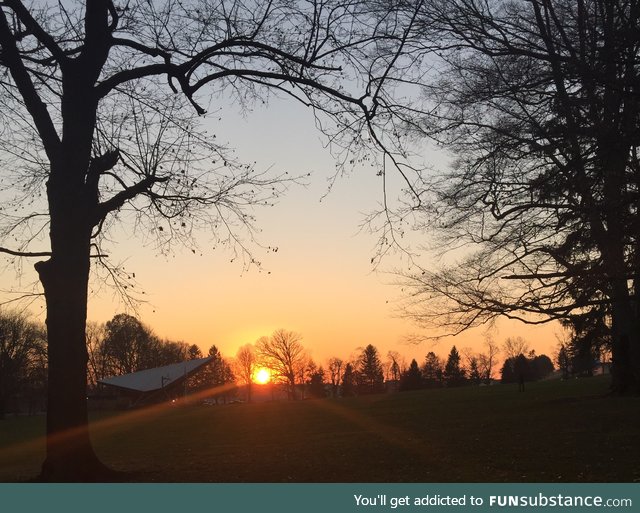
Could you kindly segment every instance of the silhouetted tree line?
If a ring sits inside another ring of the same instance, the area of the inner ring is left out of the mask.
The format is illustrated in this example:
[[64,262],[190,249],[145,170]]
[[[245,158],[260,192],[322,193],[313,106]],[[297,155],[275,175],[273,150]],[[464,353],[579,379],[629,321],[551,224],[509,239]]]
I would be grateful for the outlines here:
[[[199,346],[160,338],[137,318],[127,314],[118,314],[104,324],[89,323],[87,331],[87,354],[88,358],[87,377],[90,393],[95,393],[100,379],[180,362],[190,359],[203,358]],[[47,346],[46,329],[42,324],[32,320],[26,314],[15,311],[0,310],[0,420],[8,413],[32,414],[46,410],[47,364]],[[210,397],[226,400],[232,388],[223,386],[236,381],[231,367],[214,344],[207,354],[213,359],[202,371],[189,379],[187,387],[190,392],[210,390]]]
[[0,310],[0,421],[7,413],[25,413],[32,414],[45,409],[47,376],[46,347],[46,335],[43,327],[39,324],[30,320],[25,314],[14,311]]
[[[391,350],[384,362],[377,347],[370,344],[361,349],[348,361],[335,357],[328,360],[326,368],[315,363],[302,344],[302,335],[281,329],[255,342],[241,347],[233,361],[227,361],[215,345],[211,346],[207,354],[212,360],[202,371],[188,379],[187,390],[224,402],[237,394],[236,385],[244,385],[247,400],[251,402],[251,392],[256,371],[263,366],[271,372],[271,387],[281,387],[291,399],[353,396],[380,393],[390,389],[403,391],[490,383],[498,352],[497,345],[487,340],[485,352],[475,354],[452,347],[446,359],[442,359],[430,350],[421,365],[414,359],[407,365],[401,355]],[[204,357],[201,349],[194,344],[160,338],[146,324],[130,314],[118,314],[105,323],[89,323],[87,331],[88,379],[90,391],[95,393],[100,379]],[[44,327],[15,312],[0,311],[0,419],[7,412],[34,412],[45,408],[47,343]],[[547,356],[529,351],[525,340],[517,337],[506,339],[503,349],[507,357],[501,371],[502,383],[516,382],[521,378],[527,381],[539,379],[553,371],[553,364]],[[576,326],[570,347],[559,350],[557,361],[562,372],[575,372],[581,357],[580,344],[594,339],[593,332]]]
[[[467,349],[461,353],[454,345],[444,361],[432,351],[427,353],[421,366],[414,358],[407,366],[400,354],[394,351],[388,352],[386,362],[383,361],[377,348],[370,343],[347,361],[334,356],[327,361],[327,371],[310,358],[301,343],[302,337],[298,334],[279,329],[270,337],[263,337],[256,342],[255,356],[246,375],[251,376],[255,369],[266,367],[270,369],[274,385],[283,387],[289,398],[322,397],[345,397],[378,393],[397,390],[401,391],[485,384],[492,382],[499,348],[492,340],[486,340],[484,352],[474,354]],[[527,381],[543,378],[554,370],[552,360],[545,355],[536,356],[533,351],[529,351],[526,341],[519,337],[505,339],[503,350],[507,357],[502,373],[515,367],[516,379],[507,374],[506,382],[517,381],[520,374]],[[245,361],[248,348],[254,351],[253,346],[249,345],[241,347],[238,357]],[[244,379],[247,389],[251,388],[252,379]],[[530,357],[518,356],[523,352],[527,352]]]
[[[414,358],[406,370],[402,372],[399,387],[400,391],[416,390],[428,388],[455,387],[474,384],[478,384],[484,379],[480,371],[477,356],[470,356],[466,367],[463,363],[462,357],[457,348],[453,345],[445,362],[433,352],[428,352],[421,367]],[[485,382],[490,379],[490,373],[484,377]]]

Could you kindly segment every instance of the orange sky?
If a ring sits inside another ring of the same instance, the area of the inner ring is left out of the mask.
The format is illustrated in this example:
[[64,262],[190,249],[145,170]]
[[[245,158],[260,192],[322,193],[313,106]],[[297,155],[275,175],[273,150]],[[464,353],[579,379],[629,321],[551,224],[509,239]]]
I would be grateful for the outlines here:
[[[480,350],[484,334],[479,330],[432,345],[408,346],[403,339],[418,329],[408,321],[396,317],[395,308],[401,292],[392,285],[393,277],[384,272],[398,264],[390,257],[375,272],[370,264],[377,237],[365,232],[358,233],[364,212],[375,209],[381,197],[380,180],[370,168],[360,169],[338,181],[333,191],[325,198],[327,179],[335,169],[332,158],[322,146],[311,116],[299,106],[275,101],[268,107],[242,118],[230,107],[222,112],[223,125],[213,128],[236,149],[239,159],[258,162],[258,167],[301,173],[312,172],[310,186],[291,189],[276,207],[256,211],[261,243],[279,248],[277,254],[252,245],[256,259],[263,261],[263,271],[252,267],[247,271],[225,251],[204,250],[202,256],[185,249],[167,257],[157,255],[153,248],[144,245],[140,236],[124,236],[108,251],[114,261],[126,260],[127,269],[134,273],[149,302],[139,309],[141,319],[160,336],[197,344],[205,351],[215,343],[226,356],[232,356],[238,347],[281,328],[302,333],[304,344],[319,364],[332,356],[347,358],[358,348],[371,343],[384,355],[390,350],[399,351],[409,362],[412,357],[421,360],[430,349],[445,357],[452,345]],[[552,355],[557,343],[554,334],[560,330],[552,326],[538,328],[507,322],[500,323],[493,337],[498,342],[511,335],[522,335],[537,352]],[[124,309],[110,290],[102,290],[90,299],[89,319],[104,322]],[[26,263],[23,284],[35,279],[30,263]],[[2,279],[6,290],[15,278],[6,272]],[[443,161],[435,156],[426,156],[426,160]],[[41,311],[41,305],[35,304],[34,311]]]

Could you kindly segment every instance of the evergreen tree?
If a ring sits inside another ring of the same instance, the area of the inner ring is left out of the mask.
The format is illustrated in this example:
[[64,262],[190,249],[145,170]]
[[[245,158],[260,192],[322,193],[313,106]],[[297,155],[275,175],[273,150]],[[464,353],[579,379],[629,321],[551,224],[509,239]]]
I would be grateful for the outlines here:
[[422,374],[415,359],[413,359],[410,364],[409,368],[403,372],[402,372],[400,380],[400,391],[416,390],[421,389],[423,384]]
[[373,345],[369,344],[365,348],[359,358],[358,363],[358,388],[361,393],[377,393],[384,390],[384,376],[382,364],[377,350]]
[[443,366],[439,357],[433,352],[429,352],[426,356],[422,370],[422,374],[425,386],[428,388],[441,387],[443,380]]
[[207,395],[218,401],[221,397],[225,402],[230,392],[229,384],[235,382],[235,377],[228,362],[222,356],[216,345],[212,345],[208,352],[208,356],[212,358],[205,368],[193,377],[190,384],[194,389],[201,390],[207,390]]
[[450,387],[463,385],[466,379],[464,370],[461,365],[461,357],[455,346],[453,346],[450,352],[444,369],[443,376],[446,385]]
[[195,344],[192,345],[188,347],[188,357],[190,360],[199,359],[203,357],[202,352],[199,347]]
[[482,377],[479,369],[478,360],[476,357],[472,357],[469,361],[469,379],[472,384],[477,385],[481,383]]
[[355,372],[351,363],[347,363],[343,376],[342,383],[342,396],[346,397],[355,395],[356,379]]
[[561,344],[556,358],[556,362],[562,375],[562,379],[568,379],[570,371],[570,360],[568,352],[566,346],[563,344]]

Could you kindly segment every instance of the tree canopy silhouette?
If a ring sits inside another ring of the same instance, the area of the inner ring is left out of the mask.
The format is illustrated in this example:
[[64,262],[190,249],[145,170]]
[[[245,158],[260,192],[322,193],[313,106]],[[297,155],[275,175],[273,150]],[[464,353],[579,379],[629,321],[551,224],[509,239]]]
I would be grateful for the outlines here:
[[[292,181],[288,176],[266,174],[240,162],[202,128],[198,119],[221,94],[232,96],[243,105],[266,100],[271,92],[292,97],[315,110],[317,122],[339,150],[358,149],[370,132],[371,125],[389,107],[388,87],[414,16],[381,4],[353,1],[272,2],[209,0],[128,1],[102,0],[28,4],[20,0],[6,0],[0,6],[0,125],[2,158],[8,199],[4,206],[2,231],[5,243],[17,241],[17,246],[0,249],[11,256],[43,258],[35,265],[46,299],[49,352],[49,384],[46,457],[42,471],[42,479],[69,480],[105,479],[105,470],[93,453],[87,427],[85,322],[91,261],[109,265],[102,248],[119,220],[156,237],[161,248],[191,241],[191,235],[200,228],[210,228],[217,239],[243,244],[237,230],[252,230],[252,206],[269,203]],[[110,276],[128,279],[110,265]]]
[[[303,346],[301,342],[302,336],[295,332],[282,329],[278,329],[269,337],[264,336],[257,340],[255,345],[258,361],[272,372],[272,378],[279,379],[286,385],[289,398],[296,399],[296,387],[297,377],[301,374],[304,378],[304,372],[301,372],[306,364],[306,354]],[[299,383],[304,383],[303,378]]]
[[640,336],[637,295],[639,284],[639,245],[638,190],[640,182],[638,153],[640,45],[638,1],[609,0],[457,1],[425,2],[419,18],[423,36],[422,50],[441,73],[422,82],[427,103],[407,115],[407,127],[451,149],[455,157],[452,169],[424,193],[425,228],[439,230],[442,248],[467,246],[465,257],[459,252],[441,268],[425,268],[407,278],[407,286],[413,289],[408,310],[423,323],[437,322],[453,333],[505,316],[533,323],[561,320],[599,309],[611,325],[614,389],[620,393],[640,391]]

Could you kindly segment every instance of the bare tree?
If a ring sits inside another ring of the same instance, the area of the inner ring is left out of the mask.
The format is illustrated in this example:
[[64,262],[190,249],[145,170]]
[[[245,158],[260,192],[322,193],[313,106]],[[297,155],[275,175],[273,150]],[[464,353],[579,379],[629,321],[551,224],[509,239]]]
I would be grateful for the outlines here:
[[497,357],[500,352],[499,348],[495,342],[488,336],[485,340],[485,350],[478,355],[478,361],[481,378],[488,384],[491,382],[493,371],[497,362]]
[[6,411],[20,411],[19,403],[21,398],[23,403],[27,394],[33,387],[31,380],[33,371],[39,361],[39,357],[45,350],[45,343],[42,329],[35,323],[29,320],[25,314],[17,311],[4,311],[0,312],[0,421],[4,418]]
[[271,370],[273,377],[281,379],[286,383],[289,399],[296,399],[295,389],[296,382],[300,369],[304,367],[307,356],[301,343],[302,337],[300,334],[282,329],[278,329],[269,337],[261,337],[256,343],[256,349],[260,362]]
[[426,135],[450,149],[455,156],[454,167],[423,193],[424,228],[440,230],[439,247],[468,249],[450,257],[442,268],[429,267],[411,275],[407,285],[413,289],[408,308],[425,324],[435,320],[452,333],[505,316],[533,324],[566,318],[604,306],[611,317],[614,389],[620,393],[640,391],[640,334],[637,301],[640,271],[638,205],[639,171],[637,127],[640,113],[638,44],[639,8],[635,1],[612,0],[578,1],[569,0],[499,1],[454,0],[424,3],[420,13],[422,48],[440,74],[428,76],[422,83],[426,104],[413,106],[419,115],[407,114],[407,130]]
[[385,365],[385,379],[388,380],[399,381],[401,375],[407,367],[403,357],[396,351],[388,351],[387,356],[387,361]]
[[343,377],[345,364],[343,360],[339,358],[335,357],[331,357],[328,362],[327,367],[329,371],[330,382],[332,387],[332,393],[333,397],[338,397],[338,391]]
[[89,389],[95,389],[97,385],[98,380],[109,377],[110,373],[109,362],[103,350],[102,351],[105,337],[105,325],[102,323],[88,322],[86,328],[86,339],[88,360],[87,363],[87,384]]
[[502,345],[502,349],[505,355],[506,359],[515,359],[520,355],[524,355],[526,356],[529,351],[529,347],[527,341],[521,337],[517,336],[518,337],[510,337],[506,338]]
[[250,344],[245,344],[238,349],[235,358],[236,375],[237,375],[241,383],[245,385],[247,392],[247,401],[252,402],[252,389],[254,376],[257,365],[257,360],[254,346]]
[[295,373],[296,377],[296,383],[298,384],[301,391],[301,399],[305,399],[307,396],[307,385],[308,385],[312,375],[317,371],[317,366],[308,351],[306,349],[298,360]]
[[46,299],[49,349],[49,384],[46,458],[42,471],[42,479],[69,480],[105,479],[109,473],[93,452],[87,428],[85,323],[91,258],[108,266],[106,271],[128,295],[133,276],[110,265],[102,248],[118,220],[156,236],[161,249],[192,241],[193,231],[211,227],[215,238],[243,245],[237,230],[252,230],[252,206],[270,203],[288,184],[289,178],[264,174],[233,159],[212,135],[200,131],[198,117],[222,94],[232,95],[242,106],[267,99],[270,92],[290,96],[315,110],[318,125],[326,131],[344,163],[365,147],[375,119],[390,123],[382,113],[393,105],[387,93],[414,17],[385,4],[351,1],[272,2],[199,0],[162,2],[102,0],[28,4],[20,0],[8,0],[0,3],[0,127],[3,168],[13,170],[9,180],[17,194],[7,196],[18,209],[27,206],[33,212],[15,216],[9,208],[0,231],[6,241],[18,240],[18,246],[1,248],[6,254],[43,259],[35,265]]

